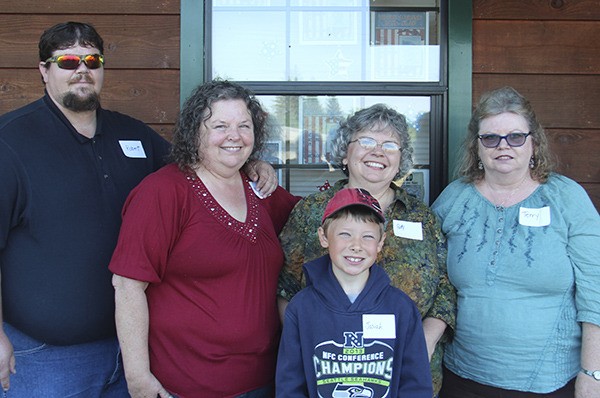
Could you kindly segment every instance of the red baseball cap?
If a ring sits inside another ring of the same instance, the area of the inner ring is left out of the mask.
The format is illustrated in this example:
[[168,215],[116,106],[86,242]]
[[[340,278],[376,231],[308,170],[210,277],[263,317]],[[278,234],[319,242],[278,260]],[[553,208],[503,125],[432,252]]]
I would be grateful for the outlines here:
[[322,219],[322,223],[329,217],[338,211],[344,208],[355,205],[359,205],[367,207],[377,215],[381,222],[385,222],[385,218],[379,203],[367,190],[359,188],[346,188],[337,192],[329,201],[325,209]]

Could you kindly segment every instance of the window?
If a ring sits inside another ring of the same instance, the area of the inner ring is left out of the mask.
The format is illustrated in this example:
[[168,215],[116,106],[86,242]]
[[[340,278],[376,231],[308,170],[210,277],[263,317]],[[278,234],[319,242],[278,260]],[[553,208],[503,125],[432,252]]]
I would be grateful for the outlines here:
[[358,110],[376,103],[385,103],[407,116],[414,149],[415,171],[404,182],[405,188],[428,203],[431,193],[438,194],[443,179],[431,186],[432,177],[442,174],[441,138],[445,124],[443,107],[446,101],[444,10],[436,0],[215,0],[205,8],[206,66],[205,74],[208,79],[219,77],[239,82],[252,89],[281,127],[279,133],[271,139],[264,155],[279,171],[281,184],[294,194],[305,195],[328,187],[344,175],[329,162],[330,141],[339,121]]

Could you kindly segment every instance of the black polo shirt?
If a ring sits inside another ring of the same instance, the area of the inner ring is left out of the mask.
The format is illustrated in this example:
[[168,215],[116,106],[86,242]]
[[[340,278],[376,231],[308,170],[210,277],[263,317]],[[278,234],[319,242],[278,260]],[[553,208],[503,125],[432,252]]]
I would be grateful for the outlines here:
[[102,109],[97,110],[97,131],[92,139],[79,135],[47,95],[42,99],[0,117],[0,255],[3,320],[32,337],[54,345],[71,345],[115,336],[114,313],[114,296],[108,264],[117,240],[121,220],[120,212],[128,193],[147,175],[164,165],[169,143],[143,123],[126,115]]

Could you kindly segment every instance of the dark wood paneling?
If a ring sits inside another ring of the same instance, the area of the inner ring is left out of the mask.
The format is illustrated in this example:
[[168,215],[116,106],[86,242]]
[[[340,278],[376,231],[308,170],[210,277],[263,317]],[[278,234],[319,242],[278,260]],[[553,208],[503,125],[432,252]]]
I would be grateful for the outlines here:
[[93,1],[71,0],[21,0],[15,1],[3,0],[0,11],[4,13],[55,14],[65,14],[69,13],[73,14],[179,14],[180,8],[180,0],[174,0],[99,0]]
[[562,129],[548,129],[546,130],[550,144],[550,148],[558,159],[557,171],[581,183],[595,183],[600,181],[600,156],[598,156],[598,148],[600,148],[600,130],[584,130]]
[[579,22],[563,21],[546,22],[534,21],[500,21],[476,20],[473,24],[473,73],[483,72],[488,73],[590,74],[600,74],[600,21]]
[[596,208],[596,209],[600,211],[600,184],[584,184],[581,184],[583,187],[587,192],[590,197]]
[[513,87],[530,100],[542,124],[547,128],[600,129],[600,78],[595,76],[559,75],[483,74],[473,74],[473,100],[474,105],[481,94],[486,91],[507,85]]
[[473,0],[473,19],[508,19],[525,20],[529,19],[536,20],[600,20],[600,0]]
[[169,124],[165,125],[159,124],[147,124],[162,136],[169,141],[172,141],[173,135],[174,124]]
[[108,70],[105,75],[104,88],[102,94],[103,106],[109,109],[117,110],[142,120],[148,124],[159,123],[174,123],[177,118],[179,110],[179,71],[163,70]]
[[40,73],[37,69],[10,69],[0,70],[0,115],[24,105],[40,97],[43,90],[44,85],[41,79]]
[[0,55],[0,68],[23,68],[36,67],[39,61],[38,44],[40,36],[44,30],[57,23],[72,20],[92,23],[104,40],[107,68],[145,68],[178,69],[180,64],[180,15],[25,15],[0,14]]
[[600,62],[600,42],[598,34],[600,30],[600,0],[473,0],[473,98],[474,104],[484,91],[508,85],[514,87],[530,100],[541,122],[547,129],[551,148],[558,158],[558,172],[572,178],[582,184],[591,196],[596,208],[600,209],[600,147]]
[[[179,70],[112,70],[108,69],[105,73],[104,87],[102,93],[102,103],[104,107],[127,114],[150,124],[173,124],[177,118],[179,103]],[[0,114],[20,107],[40,97],[43,93],[43,87],[38,69],[7,69],[2,71],[0,78]]]

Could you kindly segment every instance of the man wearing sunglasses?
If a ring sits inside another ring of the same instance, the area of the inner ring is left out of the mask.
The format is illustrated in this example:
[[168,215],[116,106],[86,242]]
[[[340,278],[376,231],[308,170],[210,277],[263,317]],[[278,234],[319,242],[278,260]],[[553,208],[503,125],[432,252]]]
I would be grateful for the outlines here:
[[43,33],[39,42],[40,70],[46,93],[41,99],[0,117],[0,255],[2,304],[0,336],[0,381],[9,397],[128,397],[114,325],[114,296],[108,264],[118,236],[121,208],[129,192],[147,175],[162,166],[170,145],[144,123],[127,116],[100,107],[100,95],[104,78],[103,40],[91,25],[67,21],[52,27]]

